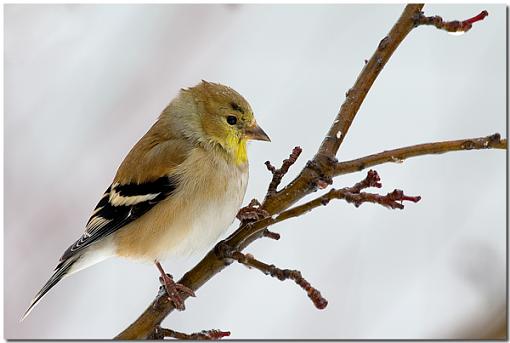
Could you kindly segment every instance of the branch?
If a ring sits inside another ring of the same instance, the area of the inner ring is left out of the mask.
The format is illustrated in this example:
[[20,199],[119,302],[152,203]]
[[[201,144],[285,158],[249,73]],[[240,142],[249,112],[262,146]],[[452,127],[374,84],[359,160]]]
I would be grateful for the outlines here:
[[411,4],[406,6],[403,12],[388,34],[381,40],[372,56],[366,63],[354,84],[346,93],[346,97],[340,109],[314,157],[292,182],[279,192],[280,196],[267,198],[264,202],[264,209],[271,213],[277,213],[287,208],[299,200],[317,189],[317,184],[323,180],[328,184],[334,174],[336,163],[335,156],[347,133],[359,109],[375,80],[396,49],[416,25],[416,18],[421,12],[424,4]]
[[312,286],[307,280],[303,278],[300,272],[296,270],[280,269],[273,265],[269,265],[256,259],[250,254],[244,254],[238,251],[231,252],[228,252],[225,257],[231,258],[251,269],[254,268],[267,275],[277,278],[281,281],[289,279],[292,280],[304,290],[306,291],[308,296],[312,301],[316,308],[323,309],[327,306],[328,302],[325,298],[323,298],[320,292]]
[[499,132],[486,137],[472,138],[415,145],[392,150],[385,151],[353,160],[336,163],[334,174],[336,176],[363,170],[363,169],[390,162],[395,163],[401,163],[408,158],[425,155],[434,154],[440,154],[453,151],[463,151],[485,149],[507,149],[507,139],[501,139]]
[[[353,186],[340,189],[332,189],[327,193],[303,204],[291,208],[276,215],[264,218],[255,222],[249,223],[239,229],[235,232],[224,242],[220,242],[219,245],[234,246],[243,249],[252,242],[251,238],[264,231],[267,227],[289,219],[303,215],[320,206],[324,206],[334,199],[343,199],[359,208],[362,203],[370,203],[379,204],[392,209],[398,208],[403,209],[402,201],[408,201],[417,202],[422,198],[418,196],[407,196],[400,190],[396,190],[383,196],[379,194],[360,192],[363,189],[370,187],[381,188],[380,178],[376,171],[369,170],[366,178]],[[222,257],[226,256],[224,251],[216,256]]]
[[362,203],[372,203],[381,205],[393,209],[403,209],[402,201],[418,202],[422,198],[418,196],[407,196],[400,190],[395,190],[383,196],[378,194],[362,192],[360,190],[370,187],[382,187],[378,173],[375,171],[371,170],[367,173],[367,177],[362,181],[353,186],[340,189],[332,189],[327,193],[312,200],[283,212],[275,218],[268,218],[254,224],[264,225],[264,227],[275,224],[282,221],[302,215],[317,207],[327,205],[332,199],[343,199],[359,208]]
[[[263,204],[255,209],[260,213],[268,214],[264,216],[254,216],[249,220],[242,220],[240,227],[228,238],[220,243],[213,249],[192,269],[185,274],[179,282],[195,291],[230,264],[219,252],[222,245],[233,251],[240,252],[255,240],[264,236],[280,237],[267,231],[267,227],[277,222],[303,214],[316,207],[327,204],[331,199],[343,199],[357,206],[365,202],[371,202],[394,208],[401,208],[403,201],[419,201],[419,197],[409,197],[399,190],[383,195],[361,192],[365,185],[358,185],[348,188],[333,190],[318,198],[301,205],[288,209],[305,196],[331,183],[332,176],[343,174],[335,157],[337,152],[345,137],[354,118],[375,80],[395,50],[413,28],[420,25],[419,21],[423,4],[406,5],[402,14],[386,37],[381,40],[376,50],[359,75],[354,85],[346,94],[346,98],[321,145],[312,160],[308,162],[297,177],[288,185],[279,191],[275,190],[288,169],[280,168],[283,175],[275,175],[277,170],[268,163],[268,168],[274,175]],[[141,315],[126,329],[118,335],[116,339],[141,339],[149,337],[154,330],[174,308],[165,294],[159,294]],[[184,301],[189,296],[181,292],[181,296]],[[506,146],[506,141],[501,142]],[[406,157],[416,156],[412,154]]]
[[396,49],[408,34],[415,26],[416,16],[422,13],[423,4],[414,4],[406,6],[401,16],[391,30],[380,42],[375,52],[365,65],[352,88],[347,91],[345,100],[341,107],[339,112],[328,132],[319,149],[318,154],[333,157],[335,156],[347,133],[353,120],[372,85],[377,77]]

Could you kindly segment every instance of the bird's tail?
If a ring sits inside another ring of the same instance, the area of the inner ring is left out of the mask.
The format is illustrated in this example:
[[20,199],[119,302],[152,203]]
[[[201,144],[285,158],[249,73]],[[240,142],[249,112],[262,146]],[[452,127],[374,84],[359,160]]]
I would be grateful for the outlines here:
[[72,257],[60,262],[56,268],[54,273],[51,277],[37,294],[31,302],[28,308],[20,320],[20,322],[24,320],[29,314],[32,310],[51,288],[57,284],[62,278],[69,274],[71,268],[78,260],[80,256],[74,256]]

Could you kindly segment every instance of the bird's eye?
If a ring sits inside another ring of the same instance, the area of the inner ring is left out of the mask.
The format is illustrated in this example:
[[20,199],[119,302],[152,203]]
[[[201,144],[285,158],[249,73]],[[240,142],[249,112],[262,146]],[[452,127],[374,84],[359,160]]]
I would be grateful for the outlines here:
[[234,116],[228,116],[227,119],[227,123],[231,125],[235,125],[237,122],[237,118]]

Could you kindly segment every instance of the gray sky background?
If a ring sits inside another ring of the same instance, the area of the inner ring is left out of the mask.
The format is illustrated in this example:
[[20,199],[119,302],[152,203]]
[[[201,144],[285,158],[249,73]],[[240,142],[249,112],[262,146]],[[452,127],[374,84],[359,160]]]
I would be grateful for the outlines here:
[[[245,201],[262,197],[271,177],[262,162],[269,160],[277,164],[298,144],[303,148],[302,158],[284,181],[289,181],[314,153],[362,67],[401,13],[402,5],[6,5],[5,10],[4,88],[5,112],[5,248],[5,338],[110,338],[131,323],[153,298],[159,284],[155,267],[112,258],[60,282],[21,325],[18,321],[33,296],[48,279],[62,252],[81,235],[86,221],[127,151],[146,131],[179,88],[194,85],[202,79],[224,83],[238,90],[250,101],[261,126],[272,137],[272,143],[254,143],[249,146],[251,177]],[[475,151],[417,158],[376,168],[382,178],[384,194],[397,187],[424,199],[418,204],[407,204],[403,212],[366,204],[357,209],[340,201],[272,228],[283,236],[280,241],[260,240],[246,250],[258,258],[284,268],[298,269],[330,301],[326,310],[316,310],[302,290],[290,281],[282,282],[234,264],[205,285],[187,304],[187,311],[170,315],[163,325],[186,332],[215,328],[232,331],[232,338],[480,338],[506,318],[505,151]],[[490,15],[466,34],[456,37],[428,26],[413,31],[397,51],[374,84],[338,154],[340,161],[402,146],[433,141],[483,136],[499,132],[506,138],[506,72],[505,5],[432,5],[424,7],[427,15],[441,15],[446,19],[466,19],[487,8]],[[202,252],[189,259],[164,262],[166,269],[178,278],[202,257]],[[334,187],[350,186],[365,176],[366,171],[335,179]]]

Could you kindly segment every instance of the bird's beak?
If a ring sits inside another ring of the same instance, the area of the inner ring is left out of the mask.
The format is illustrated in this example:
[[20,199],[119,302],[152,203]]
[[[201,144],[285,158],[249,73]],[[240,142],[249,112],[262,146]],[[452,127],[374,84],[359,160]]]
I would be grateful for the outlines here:
[[245,137],[250,140],[271,141],[268,135],[258,126],[256,122],[254,122],[251,126],[247,127],[245,131]]

